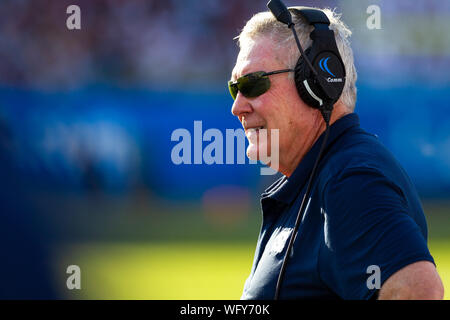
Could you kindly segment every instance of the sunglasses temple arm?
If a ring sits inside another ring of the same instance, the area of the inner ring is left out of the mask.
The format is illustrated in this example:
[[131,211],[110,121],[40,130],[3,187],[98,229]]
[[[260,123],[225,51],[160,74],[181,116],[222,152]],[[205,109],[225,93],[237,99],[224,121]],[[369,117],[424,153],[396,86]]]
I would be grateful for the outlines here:
[[296,70],[292,69],[282,69],[284,70],[279,70],[265,73],[264,76],[266,76],[276,74],[288,72],[293,72]]

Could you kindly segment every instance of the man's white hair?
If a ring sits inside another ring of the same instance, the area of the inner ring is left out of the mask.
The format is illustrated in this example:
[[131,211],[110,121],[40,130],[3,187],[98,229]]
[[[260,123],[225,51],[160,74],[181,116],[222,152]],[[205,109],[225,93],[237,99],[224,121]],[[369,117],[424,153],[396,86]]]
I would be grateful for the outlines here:
[[[292,30],[282,23],[277,21],[270,11],[257,13],[248,21],[238,37],[238,44],[240,48],[250,45],[259,37],[270,37],[274,42],[279,52],[275,58],[286,60],[287,67],[294,68],[300,55]],[[357,79],[357,75],[354,63],[353,53],[350,44],[349,38],[352,33],[346,25],[340,19],[340,15],[329,9],[320,9],[326,14],[330,22],[330,29],[334,31],[337,46],[344,64],[346,72],[346,80],[342,95],[339,100],[346,106],[349,111],[353,111],[355,107],[357,90],[355,84]],[[291,10],[292,19],[294,23],[302,48],[305,50],[311,46],[312,41],[309,36],[314,27],[308,24],[302,17]],[[294,7],[300,9],[305,7]]]

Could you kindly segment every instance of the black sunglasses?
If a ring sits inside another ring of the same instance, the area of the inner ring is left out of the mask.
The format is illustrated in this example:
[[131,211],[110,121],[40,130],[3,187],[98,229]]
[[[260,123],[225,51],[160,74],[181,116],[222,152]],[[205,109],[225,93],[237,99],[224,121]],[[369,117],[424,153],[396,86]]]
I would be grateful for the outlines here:
[[245,97],[251,98],[259,96],[268,91],[270,87],[270,81],[268,76],[271,75],[288,72],[293,72],[293,69],[285,69],[269,72],[259,71],[247,74],[239,78],[235,81],[228,81],[228,86],[231,96],[235,100],[239,90]]

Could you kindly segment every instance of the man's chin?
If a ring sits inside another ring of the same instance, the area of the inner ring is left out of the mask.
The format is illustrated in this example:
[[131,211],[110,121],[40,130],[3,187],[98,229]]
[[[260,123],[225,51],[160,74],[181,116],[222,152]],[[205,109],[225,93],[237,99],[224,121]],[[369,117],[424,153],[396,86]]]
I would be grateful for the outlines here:
[[258,150],[257,146],[253,145],[249,145],[246,152],[247,156],[250,160],[254,160],[257,161],[258,159]]
[[[247,157],[251,160],[260,161],[264,163],[268,162],[268,160],[267,158],[271,156],[269,155],[268,157],[264,151],[262,155],[261,156],[265,159],[261,159],[258,146],[256,145],[250,144],[247,149],[247,153],[246,151]],[[264,146],[263,146],[263,148],[268,148]]]

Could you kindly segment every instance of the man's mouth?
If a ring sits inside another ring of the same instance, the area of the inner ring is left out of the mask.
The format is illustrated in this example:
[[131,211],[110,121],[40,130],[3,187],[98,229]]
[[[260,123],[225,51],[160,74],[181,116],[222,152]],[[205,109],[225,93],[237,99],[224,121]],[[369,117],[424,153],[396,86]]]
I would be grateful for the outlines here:
[[254,127],[246,129],[245,132],[246,136],[250,143],[257,143],[259,135],[259,131],[266,128],[263,126],[257,126],[259,127]]
[[260,130],[265,128],[264,126],[260,126],[258,127],[254,127],[246,129],[247,132],[251,132],[255,131],[258,132]]

